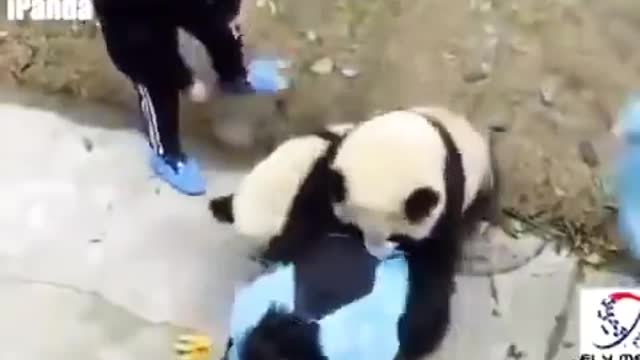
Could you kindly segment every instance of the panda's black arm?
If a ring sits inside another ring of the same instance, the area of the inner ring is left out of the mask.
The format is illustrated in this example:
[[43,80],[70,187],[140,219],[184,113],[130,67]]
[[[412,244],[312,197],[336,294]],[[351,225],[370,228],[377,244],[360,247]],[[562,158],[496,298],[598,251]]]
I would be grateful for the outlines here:
[[398,322],[398,335],[400,347],[397,359],[408,360],[418,360],[438,349],[448,330],[450,319],[450,300],[454,290],[455,272],[458,248],[451,239],[446,239],[450,243],[446,241],[439,244],[434,244],[430,250],[424,253],[416,252],[409,254],[407,258],[409,269],[409,289],[405,311],[401,316]]

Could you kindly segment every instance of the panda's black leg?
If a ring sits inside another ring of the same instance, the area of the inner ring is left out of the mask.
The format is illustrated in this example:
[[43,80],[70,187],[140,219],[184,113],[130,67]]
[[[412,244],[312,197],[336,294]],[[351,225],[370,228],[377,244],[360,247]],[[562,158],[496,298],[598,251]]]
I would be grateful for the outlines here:
[[451,281],[431,277],[421,281],[422,289],[410,295],[405,312],[398,321],[398,335],[400,346],[398,358],[406,360],[418,360],[438,349],[448,331],[450,319]]
[[398,337],[400,345],[398,358],[406,360],[417,360],[437,350],[448,331],[450,319],[450,300],[454,291],[455,277],[455,272],[459,255],[459,247],[458,236],[453,234],[444,235],[439,238],[429,239],[424,248],[408,254],[407,259],[409,275],[409,288],[405,310],[398,322]]

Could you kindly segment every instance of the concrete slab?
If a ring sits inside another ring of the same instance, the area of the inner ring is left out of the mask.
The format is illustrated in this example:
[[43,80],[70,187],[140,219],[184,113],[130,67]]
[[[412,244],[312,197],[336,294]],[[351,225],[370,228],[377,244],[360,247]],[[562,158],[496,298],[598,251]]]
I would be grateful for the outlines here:
[[179,330],[166,325],[154,325],[138,317],[95,296],[88,296],[73,290],[42,284],[36,285],[4,278],[0,282],[0,346],[0,358],[5,359],[35,360],[45,358],[55,360],[81,359],[94,360],[122,360],[149,359],[168,360],[174,358],[171,345]]
[[441,349],[429,359],[439,360],[460,359],[496,359],[495,353],[503,353],[507,345],[504,340],[506,336],[504,324],[500,318],[495,316],[492,312],[494,306],[491,296],[491,286],[489,277],[476,277],[458,276],[456,292],[452,300],[452,319],[450,331],[443,343]]
[[[219,160],[201,157],[211,190],[207,197],[185,197],[153,177],[146,164],[148,154],[143,137],[132,131],[83,126],[81,119],[73,119],[60,114],[11,104],[0,104],[0,118],[13,120],[0,122],[0,152],[6,155],[0,181],[0,231],[3,235],[0,245],[0,269],[13,276],[68,286],[84,291],[92,291],[152,322],[169,322],[220,333],[226,323],[226,315],[234,285],[255,271],[245,256],[250,244],[232,233],[230,228],[214,223],[207,209],[207,198],[231,191],[244,172]],[[194,149],[205,155],[204,149]]]
[[506,324],[509,344],[508,353],[501,358],[516,358],[521,355],[529,359],[547,359],[548,353],[560,336],[562,327],[566,325],[563,319],[571,305],[578,279],[578,261],[564,254],[558,254],[549,246],[542,251],[541,255],[522,268],[508,274],[495,276],[494,296],[496,300],[496,309]]
[[549,353],[548,359],[553,360],[566,360],[577,359],[579,355],[579,314],[580,310],[579,305],[579,290],[584,286],[579,283],[572,298],[568,304],[566,313],[559,318],[560,324],[557,334],[559,338],[558,341],[553,343],[554,346]]

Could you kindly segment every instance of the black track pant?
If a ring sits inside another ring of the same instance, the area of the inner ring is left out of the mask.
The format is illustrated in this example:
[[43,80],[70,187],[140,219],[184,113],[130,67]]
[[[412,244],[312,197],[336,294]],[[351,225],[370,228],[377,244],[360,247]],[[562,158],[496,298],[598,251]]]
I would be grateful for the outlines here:
[[151,146],[159,154],[172,156],[181,154],[179,135],[179,92],[187,88],[193,81],[192,73],[179,54],[178,45],[178,28],[182,27],[200,41],[206,48],[211,58],[213,67],[221,81],[232,81],[245,78],[247,73],[243,63],[242,42],[238,27],[230,24],[239,12],[239,0],[193,0],[169,1],[159,0],[143,5],[144,0],[129,0],[125,2],[117,0],[96,1],[96,11],[100,19],[107,51],[116,68],[130,78],[138,94],[141,113],[147,123],[147,134]]

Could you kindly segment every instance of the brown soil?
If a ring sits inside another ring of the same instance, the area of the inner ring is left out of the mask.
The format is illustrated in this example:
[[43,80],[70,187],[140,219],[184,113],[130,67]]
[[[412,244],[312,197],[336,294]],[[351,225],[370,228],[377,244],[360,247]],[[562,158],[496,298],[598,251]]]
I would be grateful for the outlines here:
[[[526,215],[545,214],[545,222],[560,217],[556,224],[579,241],[587,233],[592,240],[602,237],[615,238],[605,225],[609,216],[603,209],[603,196],[594,181],[598,174],[582,161],[578,147],[580,140],[596,138],[609,130],[624,96],[640,83],[640,3],[633,0],[521,0],[515,1],[493,0],[382,0],[272,1],[273,6],[258,7],[254,1],[246,0],[244,21],[248,48],[253,52],[282,54],[294,61],[291,71],[295,85],[287,97],[289,123],[294,131],[302,131],[326,122],[362,120],[373,111],[408,105],[435,103],[449,106],[466,114],[480,127],[497,126],[504,128],[496,147],[504,183],[504,205]],[[54,93],[62,93],[119,106],[134,107],[134,97],[128,84],[108,61],[98,29],[90,25],[75,30],[68,24],[3,23],[8,34],[0,39],[0,84],[11,86],[18,85]],[[338,68],[330,74],[320,75],[308,70],[313,61],[329,56]],[[345,67],[357,68],[359,75],[352,79],[341,75],[339,69]],[[250,113],[243,107],[240,116],[247,118],[266,111],[259,106]],[[262,123],[261,131],[268,131],[283,119]],[[313,42],[304,34],[312,30],[319,38]]]

